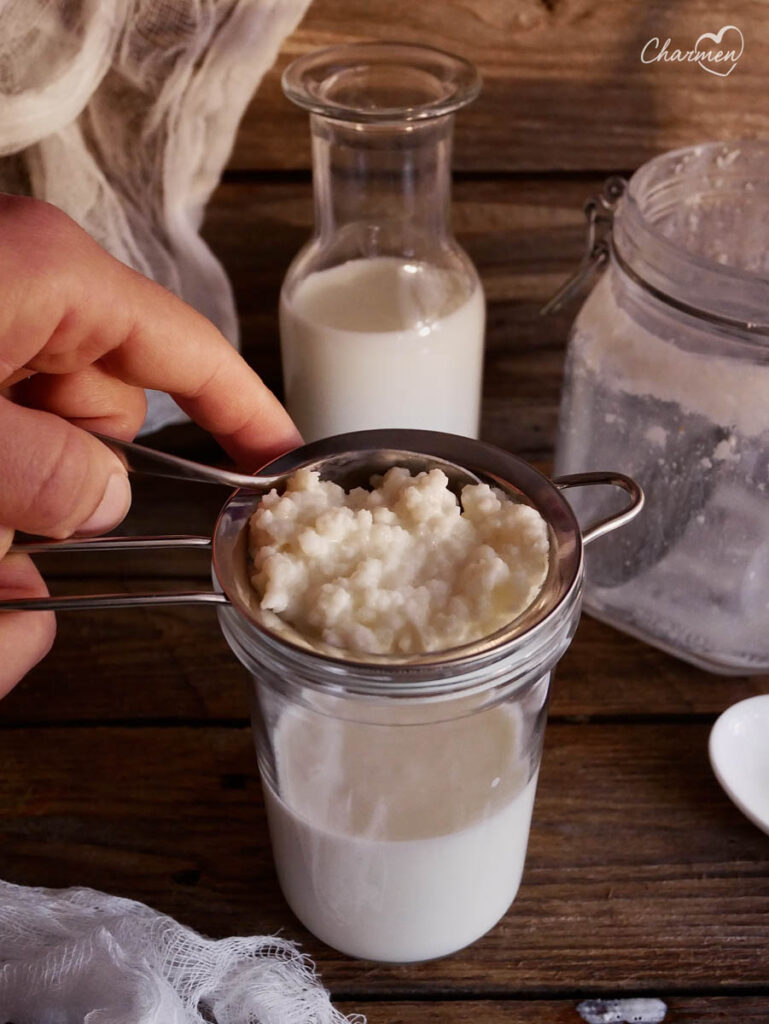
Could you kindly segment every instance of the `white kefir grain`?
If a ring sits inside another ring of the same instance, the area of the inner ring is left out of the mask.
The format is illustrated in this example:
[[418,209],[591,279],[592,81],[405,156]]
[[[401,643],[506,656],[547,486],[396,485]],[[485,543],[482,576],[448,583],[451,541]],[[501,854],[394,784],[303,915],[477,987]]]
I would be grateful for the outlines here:
[[250,523],[251,579],[265,611],[272,612],[308,639],[350,651],[377,654],[409,654],[443,650],[489,635],[522,613],[536,597],[547,575],[549,544],[546,523],[534,508],[514,502],[486,484],[464,486],[460,504],[441,469],[412,476],[406,468],[394,467],[369,490],[357,488],[347,493],[337,484],[321,480],[318,473],[301,469],[291,477],[282,496],[272,490],[262,500]]

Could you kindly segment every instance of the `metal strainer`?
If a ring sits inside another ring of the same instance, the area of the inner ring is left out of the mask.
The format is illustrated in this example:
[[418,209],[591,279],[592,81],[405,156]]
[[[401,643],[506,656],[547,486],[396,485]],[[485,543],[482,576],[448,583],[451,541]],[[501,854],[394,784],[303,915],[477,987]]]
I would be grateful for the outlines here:
[[[549,525],[551,555],[548,577],[537,599],[522,615],[485,641],[502,642],[526,631],[550,613],[582,580],[582,546],[634,519],[644,504],[642,489],[630,478],[618,472],[583,473],[551,480],[523,460],[489,444],[453,435],[428,431],[387,429],[349,433],[308,444],[280,457],[254,476],[233,473],[161,453],[127,442],[100,438],[123,457],[130,471],[182,479],[204,481],[238,488],[224,504],[212,537],[173,535],[145,537],[117,537],[33,542],[14,545],[12,551],[34,554],[39,552],[118,550],[144,548],[211,548],[215,590],[209,591],[82,595],[0,601],[0,610],[61,610],[145,605],[230,604],[248,622],[267,633],[277,633],[273,616],[263,613],[249,580],[247,550],[248,522],[264,493],[283,484],[300,467],[319,471],[322,477],[346,487],[367,486],[371,477],[398,465],[414,473],[439,467],[448,475],[450,488],[458,495],[464,485],[483,481],[506,492],[512,499],[534,506]],[[625,507],[582,531],[562,491],[570,487],[606,485],[622,488],[630,497]],[[302,647],[309,644],[282,626],[280,636]],[[462,653],[471,654],[471,644]]]

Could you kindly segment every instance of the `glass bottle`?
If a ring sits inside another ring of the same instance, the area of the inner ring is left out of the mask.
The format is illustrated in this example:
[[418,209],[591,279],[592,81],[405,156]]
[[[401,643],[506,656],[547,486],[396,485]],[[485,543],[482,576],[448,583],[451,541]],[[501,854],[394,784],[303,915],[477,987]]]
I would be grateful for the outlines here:
[[293,62],[282,76],[285,95],[310,112],[316,232],[294,259],[283,282],[280,305],[281,346],[287,406],[306,441],[360,429],[400,427],[431,429],[474,437],[478,436],[485,318],[485,297],[476,270],[450,231],[450,161],[454,112],[471,101],[480,89],[479,75],[467,61],[431,48],[390,43],[345,45],[311,53]]

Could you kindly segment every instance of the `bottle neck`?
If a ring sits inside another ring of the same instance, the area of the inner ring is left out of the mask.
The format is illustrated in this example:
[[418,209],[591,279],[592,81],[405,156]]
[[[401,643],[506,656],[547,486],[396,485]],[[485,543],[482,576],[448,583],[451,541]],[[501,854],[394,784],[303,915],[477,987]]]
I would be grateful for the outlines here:
[[446,245],[450,237],[450,176],[453,115],[445,115],[428,121],[394,125],[370,125],[334,121],[313,113],[311,119],[316,232],[326,244],[336,235],[333,243],[350,252],[339,253],[346,258],[391,255],[429,259],[431,250]]

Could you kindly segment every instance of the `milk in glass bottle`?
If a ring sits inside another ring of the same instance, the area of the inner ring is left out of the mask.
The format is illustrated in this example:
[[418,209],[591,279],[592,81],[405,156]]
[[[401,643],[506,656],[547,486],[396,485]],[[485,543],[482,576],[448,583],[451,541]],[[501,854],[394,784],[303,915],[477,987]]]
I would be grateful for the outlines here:
[[390,43],[341,46],[309,54],[290,64],[282,80],[287,97],[310,112],[316,232],[294,259],[283,283],[280,305],[280,333],[287,406],[306,441],[355,430],[396,427],[431,429],[473,437],[478,435],[485,317],[484,295],[476,270],[449,230],[450,161],[453,113],[477,96],[481,79],[469,62],[431,48]]

